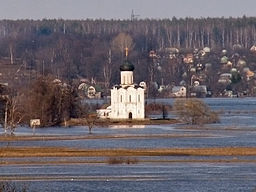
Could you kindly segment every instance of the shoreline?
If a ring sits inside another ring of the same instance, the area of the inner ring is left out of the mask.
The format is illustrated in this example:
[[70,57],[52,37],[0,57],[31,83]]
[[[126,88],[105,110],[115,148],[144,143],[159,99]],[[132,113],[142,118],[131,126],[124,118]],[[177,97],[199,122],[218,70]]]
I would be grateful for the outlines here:
[[56,140],[54,141],[63,140],[72,140],[101,139],[142,139],[163,138],[193,138],[208,137],[212,137],[215,135],[207,134],[136,134],[138,135],[130,134],[126,134],[96,135],[87,133],[84,135],[79,135],[75,136],[69,135],[64,136],[54,135],[12,135],[14,136],[8,135],[0,135],[0,139],[2,142],[6,142],[27,141],[47,141]]
[[143,120],[120,120],[102,119],[95,119],[97,120],[83,118],[79,118],[75,119],[73,118],[66,122],[66,125],[69,126],[87,126],[91,124],[94,126],[100,126],[105,127],[113,125],[152,125],[169,124],[173,124],[180,123],[180,121],[176,119],[149,119],[147,118]]

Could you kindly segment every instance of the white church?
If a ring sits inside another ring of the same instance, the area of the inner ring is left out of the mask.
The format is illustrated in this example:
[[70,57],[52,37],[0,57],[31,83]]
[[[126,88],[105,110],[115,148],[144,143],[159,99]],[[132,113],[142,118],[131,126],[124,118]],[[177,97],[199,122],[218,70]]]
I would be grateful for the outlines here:
[[132,119],[141,120],[145,118],[145,100],[144,96],[145,91],[145,87],[133,83],[133,77],[134,65],[129,62],[127,58],[128,54],[128,50],[126,48],[126,59],[124,63],[120,66],[121,76],[121,84],[119,85],[115,85],[111,90],[111,104],[107,109],[103,109],[97,110],[98,116],[101,118],[120,119]]

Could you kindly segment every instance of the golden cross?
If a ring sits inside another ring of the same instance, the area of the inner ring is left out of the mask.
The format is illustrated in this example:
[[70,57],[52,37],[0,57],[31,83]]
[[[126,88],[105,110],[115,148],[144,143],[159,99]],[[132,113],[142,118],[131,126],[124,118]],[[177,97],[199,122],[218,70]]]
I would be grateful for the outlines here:
[[126,46],[125,51],[125,55],[127,59],[128,56],[128,48]]

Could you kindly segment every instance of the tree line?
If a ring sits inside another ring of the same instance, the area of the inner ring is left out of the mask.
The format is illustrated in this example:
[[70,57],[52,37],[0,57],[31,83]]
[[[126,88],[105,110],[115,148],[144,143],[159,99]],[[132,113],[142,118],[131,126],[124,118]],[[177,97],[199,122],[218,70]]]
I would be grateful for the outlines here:
[[[119,33],[125,33],[130,35],[133,40],[134,44],[133,50],[130,54],[130,58],[136,66],[136,73],[140,74],[137,80],[149,80],[148,73],[140,73],[149,69],[148,53],[152,50],[163,50],[168,47],[175,47],[181,49],[188,49],[208,47],[219,49],[223,48],[231,50],[236,43],[245,48],[249,48],[255,43],[256,37],[256,18],[252,17],[232,18],[206,18],[196,19],[190,18],[180,19],[174,18],[170,19],[156,20],[152,19],[138,20],[66,20],[59,19],[55,20],[0,20],[0,58],[9,58],[9,63],[14,64],[20,61],[26,68],[35,70],[42,75],[51,74],[59,78],[71,80],[75,78],[82,77],[90,79],[93,78],[104,83],[105,78],[109,79],[108,86],[118,82],[118,67],[121,61],[119,53],[110,52],[112,41]],[[106,77],[106,67],[104,67],[109,61],[109,57],[111,57],[111,77]]]

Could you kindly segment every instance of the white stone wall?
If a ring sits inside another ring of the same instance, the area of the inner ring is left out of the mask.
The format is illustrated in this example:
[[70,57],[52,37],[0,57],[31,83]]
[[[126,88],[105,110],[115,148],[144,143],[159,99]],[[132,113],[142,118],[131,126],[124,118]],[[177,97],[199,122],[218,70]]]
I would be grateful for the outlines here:
[[133,85],[123,88],[123,87],[118,89],[114,87],[111,91],[111,113],[110,118],[115,119],[128,119],[130,112],[132,115],[132,119],[144,119],[145,117],[145,104],[144,91],[146,91],[142,88],[136,88],[135,89]]
[[132,85],[133,83],[133,71],[121,71],[121,85]]

